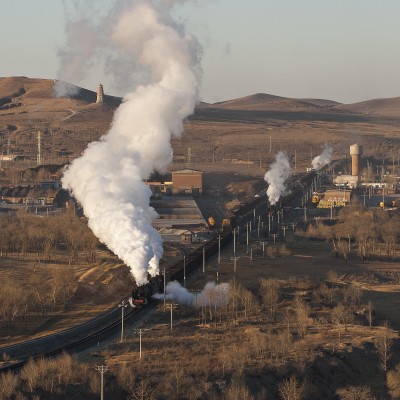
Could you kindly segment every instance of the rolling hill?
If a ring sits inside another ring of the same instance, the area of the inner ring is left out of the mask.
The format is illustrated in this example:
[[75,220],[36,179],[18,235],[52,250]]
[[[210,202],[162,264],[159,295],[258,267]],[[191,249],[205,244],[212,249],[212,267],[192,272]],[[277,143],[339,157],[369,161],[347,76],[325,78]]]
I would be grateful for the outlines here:
[[387,116],[394,117],[400,117],[400,97],[393,97],[395,98],[390,98],[374,99],[366,101],[349,104],[342,104],[334,107],[335,109],[343,111],[360,113],[367,114]]

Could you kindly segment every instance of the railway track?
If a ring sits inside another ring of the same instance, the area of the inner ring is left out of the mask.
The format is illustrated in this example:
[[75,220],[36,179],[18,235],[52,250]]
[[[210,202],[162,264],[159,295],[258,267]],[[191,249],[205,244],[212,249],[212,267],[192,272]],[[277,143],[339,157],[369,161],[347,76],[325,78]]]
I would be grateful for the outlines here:
[[[0,372],[15,371],[23,367],[29,359],[36,359],[53,357],[70,350],[78,351],[102,341],[112,335],[119,331],[121,324],[121,313],[118,307],[91,321],[63,331],[12,345],[0,348],[0,353],[16,361],[0,367]],[[124,313],[124,321],[130,320],[134,317],[138,317],[149,309],[131,308]]]

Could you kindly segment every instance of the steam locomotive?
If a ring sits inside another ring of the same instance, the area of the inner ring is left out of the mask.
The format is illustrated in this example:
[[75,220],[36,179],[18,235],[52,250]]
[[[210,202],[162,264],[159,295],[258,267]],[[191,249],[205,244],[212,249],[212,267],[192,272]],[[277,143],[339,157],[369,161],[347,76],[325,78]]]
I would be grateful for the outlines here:
[[135,286],[132,291],[131,297],[129,298],[129,302],[132,307],[142,307],[146,305],[152,301],[152,296],[157,293],[163,293],[163,283],[164,279],[163,275],[157,275],[157,276],[149,278],[148,283],[140,286]]

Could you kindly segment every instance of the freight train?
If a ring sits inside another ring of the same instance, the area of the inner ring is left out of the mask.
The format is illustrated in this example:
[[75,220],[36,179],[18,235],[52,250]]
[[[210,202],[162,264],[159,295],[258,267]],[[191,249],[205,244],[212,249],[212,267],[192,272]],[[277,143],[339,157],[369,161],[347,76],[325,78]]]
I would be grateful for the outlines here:
[[[185,272],[187,275],[196,270],[200,269],[203,263],[203,256],[205,261],[217,254],[220,242],[221,249],[231,242],[233,235],[233,230],[237,227],[245,227],[247,222],[253,220],[253,210],[263,205],[267,206],[268,212],[272,213],[276,213],[279,209],[289,205],[296,196],[300,195],[303,191],[311,182],[315,175],[315,171],[310,171],[312,172],[300,174],[292,185],[292,190],[289,194],[282,196],[279,206],[270,206],[264,197],[256,198],[251,202],[246,204],[234,213],[234,214],[229,220],[229,225],[227,218],[220,235],[220,240],[216,237],[212,239],[186,256],[185,260],[181,260],[168,269],[166,280],[169,281],[175,280],[183,282]],[[150,279],[148,284],[133,288],[132,295],[130,301],[131,305],[135,307],[142,307],[149,303],[154,293],[163,293],[164,275],[160,275]],[[185,269],[183,264],[185,262]]]

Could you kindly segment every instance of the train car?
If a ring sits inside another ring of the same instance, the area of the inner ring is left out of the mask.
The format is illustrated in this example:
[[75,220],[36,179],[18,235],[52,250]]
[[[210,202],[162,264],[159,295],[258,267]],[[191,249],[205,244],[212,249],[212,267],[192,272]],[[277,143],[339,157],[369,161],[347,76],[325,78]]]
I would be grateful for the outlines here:
[[222,222],[222,231],[225,232],[231,232],[232,230],[232,218],[224,218]]
[[211,216],[210,216],[207,221],[210,229],[214,229],[215,227],[215,219]]

